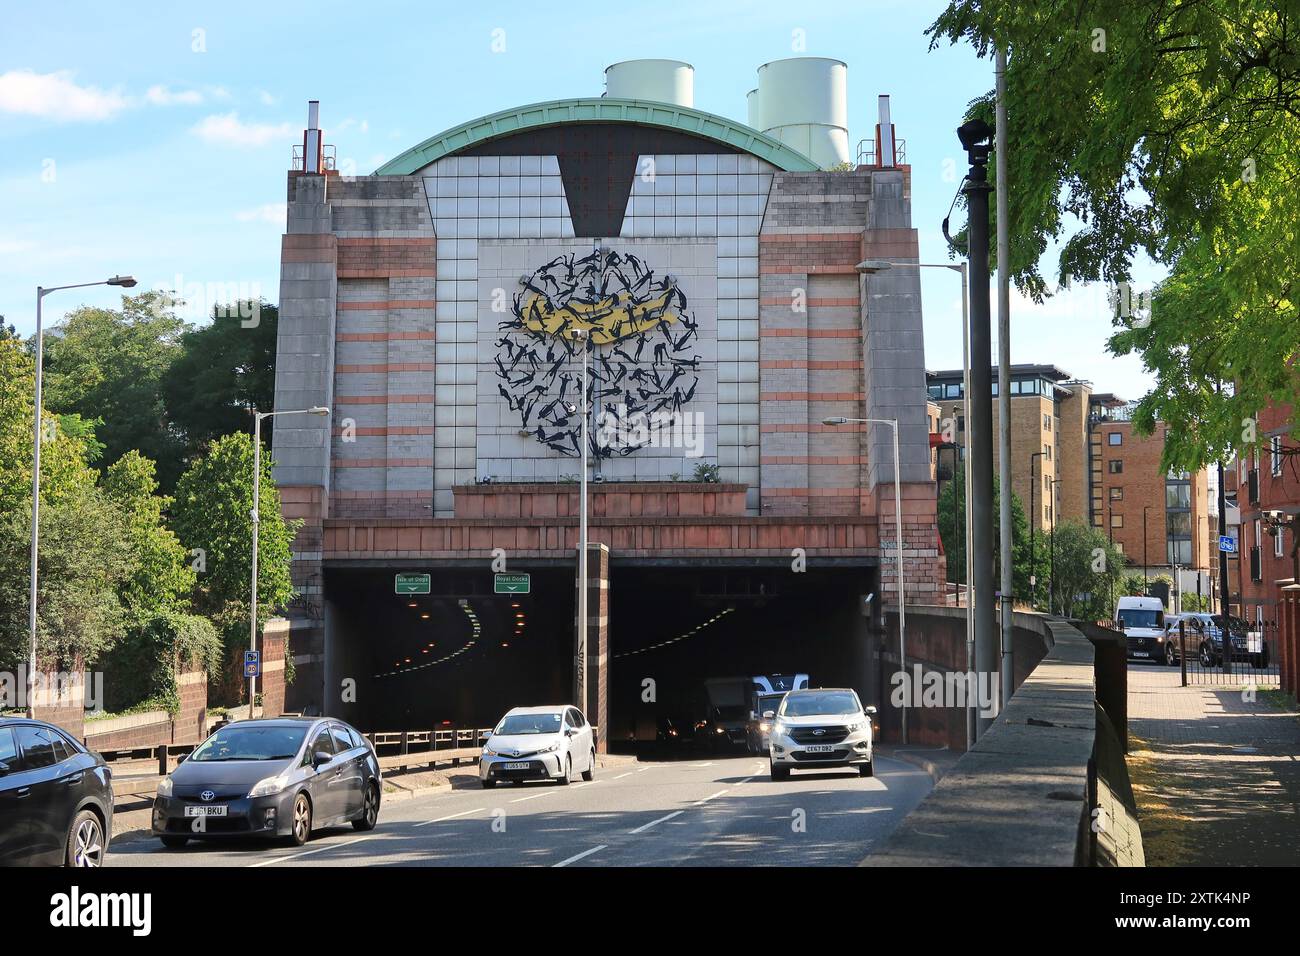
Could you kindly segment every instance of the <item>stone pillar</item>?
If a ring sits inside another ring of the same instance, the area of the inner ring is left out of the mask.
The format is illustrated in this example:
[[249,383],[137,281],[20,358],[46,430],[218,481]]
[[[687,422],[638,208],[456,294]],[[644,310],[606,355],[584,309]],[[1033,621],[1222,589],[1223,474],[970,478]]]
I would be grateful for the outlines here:
[[[585,687],[585,701],[576,701],[597,731],[596,748],[599,753],[607,752],[609,731],[608,690],[609,646],[608,642],[609,622],[609,547],[605,544],[588,541],[588,574],[588,612]],[[577,605],[575,588],[575,629],[577,621]]]
[[1300,695],[1300,584],[1291,584],[1280,589],[1279,611],[1278,650],[1278,663],[1281,689],[1295,695]]

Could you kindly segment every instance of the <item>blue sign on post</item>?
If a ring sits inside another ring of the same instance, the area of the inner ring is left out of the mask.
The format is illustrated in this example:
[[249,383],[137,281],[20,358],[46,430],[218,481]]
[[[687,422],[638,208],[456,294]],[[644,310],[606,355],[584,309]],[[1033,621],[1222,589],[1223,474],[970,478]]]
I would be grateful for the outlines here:
[[1235,554],[1237,550],[1236,539],[1235,537],[1224,535],[1219,535],[1219,550],[1224,553]]
[[249,650],[244,652],[244,661],[243,676],[246,678],[252,678],[260,676],[260,651]]

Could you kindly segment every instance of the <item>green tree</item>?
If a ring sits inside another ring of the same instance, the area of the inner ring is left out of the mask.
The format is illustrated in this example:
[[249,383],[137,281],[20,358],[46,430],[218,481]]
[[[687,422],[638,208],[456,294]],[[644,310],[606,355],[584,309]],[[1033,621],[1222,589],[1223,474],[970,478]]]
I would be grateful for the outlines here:
[[[966,498],[963,472],[959,469],[954,479],[946,484],[938,499],[937,508],[937,522],[947,561],[947,581],[952,582],[965,581],[965,518]],[[1029,527],[1025,512],[1019,498],[1013,493],[1011,497],[1012,525],[1012,575],[1015,594],[1022,599],[1030,598],[1030,550]],[[1001,535],[999,502],[1000,486],[999,476],[995,474],[993,494],[996,509],[994,520],[994,552],[991,557],[995,567],[995,582],[1001,582]]]
[[[996,44],[1008,49],[1008,169],[1012,273],[1020,286],[1039,298],[1047,291],[1039,266],[1050,243],[1061,242],[1057,276],[1118,283],[1130,280],[1134,258],[1142,253],[1169,270],[1144,315],[1116,307],[1109,349],[1117,355],[1139,352],[1157,382],[1134,412],[1136,429],[1148,434],[1156,421],[1177,422],[1165,445],[1165,466],[1194,470],[1247,441],[1243,424],[1269,402],[1300,404],[1300,381],[1292,367],[1300,347],[1300,298],[1294,289],[1300,198],[1295,186],[1300,170],[1300,9],[1295,4],[1221,0],[1174,4],[1151,0],[953,0],[928,31],[932,41],[969,42],[981,56],[991,57]],[[970,113],[992,121],[992,92],[972,102]]]
[[1049,566],[1052,576],[1051,591],[1055,611],[1065,616],[1092,621],[1108,620],[1112,617],[1115,601],[1122,592],[1121,583],[1125,576],[1126,563],[1123,553],[1111,543],[1101,530],[1076,521],[1058,523],[1051,539]]
[[181,319],[175,316],[160,293],[148,292],[137,296],[123,296],[121,310],[82,307],[69,314],[45,339],[45,405],[55,413],[76,414],[95,427],[96,439],[102,443],[104,462],[111,464],[133,448],[163,465],[165,483],[171,484],[179,472],[181,447],[169,429],[161,388],[163,376],[181,352],[180,339],[185,326]]
[[252,430],[251,410],[268,410],[273,407],[278,309],[261,301],[216,307],[211,324],[187,331],[181,338],[181,353],[166,374],[162,389],[170,420],[182,435],[189,455],[197,454],[207,443],[232,432]]
[[[175,531],[186,548],[201,550],[196,597],[197,610],[214,621],[220,631],[228,661],[239,660],[238,651],[247,645],[252,534],[250,517],[253,506],[253,442],[249,435],[237,433],[218,438],[201,457],[194,461],[178,481],[172,513]],[[269,455],[263,454],[261,463],[258,598],[259,626],[294,595],[290,574],[291,543],[302,522],[285,522],[281,514],[279,494],[272,478],[273,465]],[[241,684],[235,671],[228,667],[217,684],[225,694],[236,695]]]

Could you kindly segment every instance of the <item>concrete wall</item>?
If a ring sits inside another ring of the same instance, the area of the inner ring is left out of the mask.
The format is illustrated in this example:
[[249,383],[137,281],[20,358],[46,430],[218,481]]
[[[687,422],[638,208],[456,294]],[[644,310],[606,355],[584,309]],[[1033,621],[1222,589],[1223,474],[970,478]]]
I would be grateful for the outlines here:
[[879,850],[862,862],[868,866],[1017,866],[1144,865],[1141,840],[1122,752],[1108,716],[1098,705],[1094,644],[1068,622],[1036,616],[1053,646],[1020,687],[1009,704],[969,752],[965,753]]

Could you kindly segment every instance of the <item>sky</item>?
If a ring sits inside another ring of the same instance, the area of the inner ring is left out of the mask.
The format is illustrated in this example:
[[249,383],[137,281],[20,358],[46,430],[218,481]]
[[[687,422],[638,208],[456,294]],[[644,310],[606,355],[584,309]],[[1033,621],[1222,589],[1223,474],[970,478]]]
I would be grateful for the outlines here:
[[[24,335],[33,332],[35,288],[86,282],[120,273],[136,275],[142,288],[176,291],[190,302],[186,318],[201,322],[212,299],[259,294],[276,302],[287,174],[311,98],[321,100],[321,124],[344,172],[364,174],[443,129],[498,110],[551,99],[601,95],[605,66],[623,59],[657,57],[684,60],[695,66],[695,107],[742,121],[757,67],[771,60],[798,55],[833,57],[847,62],[851,144],[874,133],[877,94],[890,93],[893,122],[912,168],[912,212],[923,262],[949,262],[940,229],[966,164],[954,131],[968,102],[993,86],[992,63],[946,43],[931,52],[924,31],[944,5],[923,0],[756,2],[677,0],[609,6],[508,2],[322,3],[304,6],[241,2],[205,5],[81,2],[10,7],[0,39],[0,313]],[[1125,398],[1138,399],[1152,384],[1139,359],[1105,353],[1110,327],[1104,289],[1077,285],[1038,307],[1012,292],[1012,362],[1050,363]],[[927,368],[961,366],[960,289],[955,272],[922,269]],[[81,304],[113,306],[119,292],[94,287],[55,293],[44,299],[46,327]],[[1049,252],[1044,274],[1055,275],[1055,257]],[[1138,289],[1154,277],[1139,269]]]

